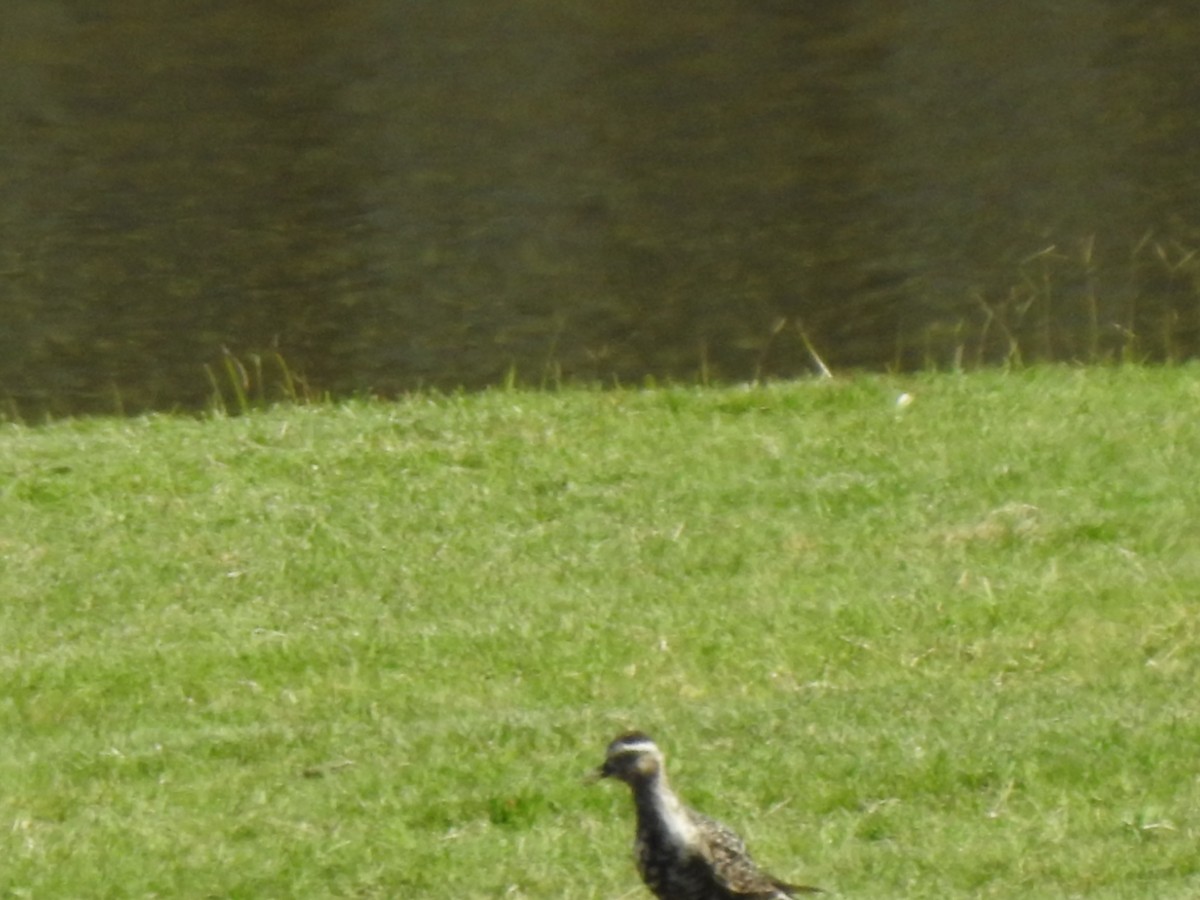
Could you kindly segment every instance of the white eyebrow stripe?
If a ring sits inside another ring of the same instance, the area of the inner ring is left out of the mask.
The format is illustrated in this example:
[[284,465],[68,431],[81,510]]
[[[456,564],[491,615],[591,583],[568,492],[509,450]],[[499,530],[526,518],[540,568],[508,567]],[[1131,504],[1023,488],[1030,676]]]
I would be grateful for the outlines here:
[[632,753],[641,752],[653,752],[657,751],[657,747],[655,743],[651,741],[638,741],[619,744],[612,750],[614,754]]

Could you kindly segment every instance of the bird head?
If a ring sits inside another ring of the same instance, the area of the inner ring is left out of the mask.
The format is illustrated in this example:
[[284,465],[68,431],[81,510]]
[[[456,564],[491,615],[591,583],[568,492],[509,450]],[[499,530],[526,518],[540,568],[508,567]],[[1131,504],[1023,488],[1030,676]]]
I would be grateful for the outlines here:
[[664,756],[652,739],[642,732],[633,731],[622,734],[610,743],[607,749],[605,761],[595,772],[595,778],[616,778],[629,784],[644,782],[654,778],[662,772],[664,761]]

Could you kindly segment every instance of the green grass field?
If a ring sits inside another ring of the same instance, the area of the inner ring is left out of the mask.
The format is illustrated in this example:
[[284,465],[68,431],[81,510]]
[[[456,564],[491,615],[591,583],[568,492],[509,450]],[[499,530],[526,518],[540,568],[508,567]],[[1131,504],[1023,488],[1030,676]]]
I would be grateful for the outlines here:
[[732,388],[521,392],[273,408],[233,418],[142,417],[0,428],[0,897],[386,898],[637,898],[645,895],[631,864],[632,808],[623,785],[583,783],[616,732],[638,726],[660,740],[683,798],[743,831],[765,868],[854,898],[1196,898],[1200,886],[1200,368],[1066,368],[867,378]]

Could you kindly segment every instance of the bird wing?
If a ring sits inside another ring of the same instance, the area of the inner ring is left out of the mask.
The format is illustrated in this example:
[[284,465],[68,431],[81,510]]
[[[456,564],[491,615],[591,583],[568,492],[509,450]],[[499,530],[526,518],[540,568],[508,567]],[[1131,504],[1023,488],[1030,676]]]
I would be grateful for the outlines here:
[[709,860],[715,880],[733,898],[744,898],[748,900],[783,900],[797,893],[822,893],[820,889],[807,886],[787,884],[774,878],[757,867],[739,835],[724,824],[698,813],[691,811],[700,832],[704,837],[705,854]]

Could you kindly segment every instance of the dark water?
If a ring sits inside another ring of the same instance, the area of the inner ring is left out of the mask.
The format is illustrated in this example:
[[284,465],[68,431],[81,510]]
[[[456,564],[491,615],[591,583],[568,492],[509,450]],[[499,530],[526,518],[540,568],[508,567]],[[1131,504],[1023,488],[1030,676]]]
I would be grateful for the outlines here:
[[209,372],[229,391],[226,352],[246,368],[252,392],[282,393],[276,352],[317,391],[394,393],[422,385],[473,387],[501,382],[511,369],[524,381],[783,377],[813,370],[802,334],[833,369],[969,365],[1036,359],[1184,358],[1200,351],[1200,27],[1191,2],[866,0],[828,4],[783,0],[698,0],[685,4],[533,0],[492,3],[415,0],[8,0],[0,42],[0,391],[9,415],[202,407],[213,393]]

